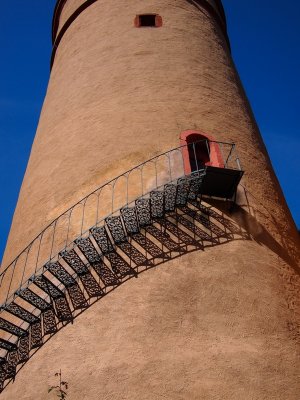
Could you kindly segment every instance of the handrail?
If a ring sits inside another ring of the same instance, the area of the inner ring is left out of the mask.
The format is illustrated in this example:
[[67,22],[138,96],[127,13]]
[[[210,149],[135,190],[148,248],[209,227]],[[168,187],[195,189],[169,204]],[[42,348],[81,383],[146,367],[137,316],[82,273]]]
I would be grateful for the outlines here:
[[[211,141],[205,139],[177,147],[162,153],[143,162],[101,185],[67,209],[43,229],[18,255],[0,274],[0,303],[6,304],[9,298],[33,275],[44,265],[49,261],[57,257],[60,251],[66,249],[77,237],[82,235],[92,226],[96,225],[107,216],[128,205],[137,198],[143,196],[151,190],[185,175],[188,161],[184,156],[184,152],[193,152],[197,165],[202,163],[196,150],[197,144],[205,141],[209,150],[212,145],[219,147],[223,160],[223,167],[232,169],[241,170],[239,159],[236,154],[235,143]],[[6,296],[3,288],[7,288]]]

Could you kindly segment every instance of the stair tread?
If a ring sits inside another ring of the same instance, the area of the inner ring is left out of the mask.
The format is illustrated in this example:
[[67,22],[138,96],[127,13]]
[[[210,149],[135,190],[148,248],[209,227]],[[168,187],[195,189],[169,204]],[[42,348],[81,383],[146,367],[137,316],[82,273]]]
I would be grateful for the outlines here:
[[0,329],[1,329],[18,337],[22,337],[28,335],[28,332],[25,330],[0,317]]
[[28,311],[22,307],[13,302],[3,308],[5,309],[5,310],[13,315],[18,317],[26,322],[31,323],[36,322],[39,318]]

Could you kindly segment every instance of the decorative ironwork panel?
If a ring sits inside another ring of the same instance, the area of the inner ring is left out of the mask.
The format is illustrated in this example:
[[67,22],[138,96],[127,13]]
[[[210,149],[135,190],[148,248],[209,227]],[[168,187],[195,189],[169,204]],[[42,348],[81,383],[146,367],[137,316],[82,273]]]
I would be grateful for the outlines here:
[[43,322],[44,334],[51,334],[56,332],[57,331],[57,327],[56,322],[54,311],[51,309],[49,309],[42,314],[43,318]]
[[128,234],[134,234],[139,232],[140,231],[136,214],[136,208],[134,207],[128,207],[121,209],[121,214]]
[[195,199],[197,198],[200,191],[203,179],[204,174],[194,173],[192,175],[191,173],[190,185],[188,197],[188,199]]
[[166,229],[167,229],[182,242],[187,245],[197,245],[197,243],[194,238],[189,235],[180,229],[180,228],[169,221],[167,220],[162,220],[158,222]]
[[84,255],[89,262],[92,263],[99,262],[97,261],[101,260],[101,256],[96,250],[90,238],[80,238],[82,239],[77,239],[75,242],[80,250]]
[[2,392],[5,379],[6,379],[6,374],[7,364],[4,364],[0,365],[0,393]]
[[32,324],[30,328],[31,335],[30,336],[30,345],[31,349],[33,349],[41,346],[42,344],[42,328],[41,321],[38,322],[33,324]]
[[55,305],[57,316],[57,318],[61,321],[69,321],[73,319],[71,311],[67,301],[65,298],[66,297],[60,297],[55,300]]
[[217,241],[208,234],[193,223],[185,218],[181,215],[177,215],[175,218],[180,224],[184,226],[192,232],[193,232],[202,240],[213,242],[216,242]]
[[165,204],[164,202],[165,211],[173,211],[175,210],[176,198],[176,185],[172,184],[166,184],[164,187],[164,192]]
[[91,229],[91,232],[93,236],[100,248],[103,254],[104,254],[115,251],[112,244],[104,227],[97,227]]
[[123,243],[119,245],[119,248],[134,262],[137,266],[149,264],[150,263],[144,255],[138,250],[133,246],[127,242],[128,243]]
[[159,247],[146,237],[142,234],[135,234],[133,237],[134,240],[153,257],[157,257],[164,258],[164,255],[162,251]]
[[53,299],[59,298],[64,296],[62,292],[48,279],[45,276],[41,275],[36,277],[35,278],[33,282],[41,289],[46,293]]
[[88,273],[86,274],[81,276],[80,278],[85,289],[88,294],[89,297],[97,297],[102,295],[104,293],[103,292],[97,282],[94,278],[90,273]]
[[19,342],[18,351],[18,363],[23,363],[29,360],[29,352],[30,351],[29,346],[29,336],[26,337],[22,338],[21,338]]
[[114,286],[118,284],[119,283],[118,279],[114,273],[101,261],[102,262],[95,263],[94,262],[93,267],[96,272],[105,286]]
[[46,266],[46,267],[51,273],[54,276],[61,282],[63,283],[66,288],[67,288],[75,284],[76,281],[75,280],[62,266],[59,262],[54,262],[56,263],[48,263]]
[[177,186],[176,203],[178,205],[184,205],[187,203],[189,191],[189,183],[187,179],[185,178],[179,178],[177,182]]
[[115,243],[118,244],[127,241],[126,233],[125,233],[120,216],[112,216],[105,219],[106,223]]
[[36,322],[38,319],[38,317],[32,314],[26,310],[22,307],[14,303],[11,303],[5,307],[5,310],[21,319],[26,322],[31,323]]
[[77,275],[81,275],[86,273],[88,272],[88,268],[87,267],[83,262],[75,251],[75,250],[71,249],[73,250],[65,251],[61,252],[60,254],[67,263],[77,274]]
[[151,216],[150,203],[150,199],[140,198],[142,199],[137,199],[135,203],[136,205],[137,214],[138,218],[139,224],[141,227],[151,224]]
[[0,329],[1,329],[16,336],[21,337],[28,335],[28,332],[21,328],[17,326],[2,318],[0,318]]
[[179,244],[173,241],[167,233],[163,232],[156,227],[152,225],[145,228],[148,233],[149,233],[155,238],[159,241],[166,247],[170,250],[174,251],[179,250]]
[[123,278],[128,275],[133,275],[136,273],[135,272],[130,266],[119,254],[115,253],[110,253],[106,255],[108,259],[111,264],[112,269],[115,274],[120,278]]
[[16,344],[3,339],[0,339],[0,348],[10,352],[11,351],[15,350],[17,349],[17,345]]
[[7,357],[6,372],[6,379],[12,379],[15,377],[16,373],[16,368],[18,364],[18,353],[17,351],[13,351],[9,353],[8,353]]
[[33,292],[30,289],[26,288],[19,292],[18,295],[23,299],[40,310],[41,310],[43,311],[48,309],[52,306]]
[[161,191],[159,191],[155,190],[157,191],[152,191],[150,192],[151,212],[153,218],[162,218],[164,215],[164,193]]
[[76,283],[73,285],[68,287],[68,292],[72,303],[75,310],[77,309],[81,309],[82,308],[87,307],[87,303],[86,299],[84,295],[80,289],[79,285]]

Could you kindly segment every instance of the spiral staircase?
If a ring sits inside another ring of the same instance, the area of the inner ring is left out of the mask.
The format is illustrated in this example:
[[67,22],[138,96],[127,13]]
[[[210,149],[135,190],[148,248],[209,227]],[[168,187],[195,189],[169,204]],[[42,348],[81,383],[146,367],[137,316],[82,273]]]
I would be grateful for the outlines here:
[[[65,243],[61,250],[56,254],[51,253],[45,263],[31,267],[24,263],[24,270],[15,289],[14,283],[16,279],[15,270],[21,271],[16,261],[2,272],[0,277],[1,291],[5,293],[0,319],[0,391],[15,377],[17,372],[46,341],[67,323],[72,322],[77,315],[114,288],[143,271],[190,250],[203,249],[205,243],[215,245],[224,238],[237,234],[242,236],[240,228],[211,208],[204,205],[201,199],[211,195],[226,199],[232,199],[243,173],[238,162],[236,170],[229,166],[229,158],[233,155],[232,149],[234,145],[230,143],[231,147],[222,167],[200,165],[195,171],[187,171],[184,159],[181,168],[176,165],[177,174],[183,175],[175,178],[171,170],[169,175],[164,174],[164,184],[158,184],[157,176],[161,176],[155,167],[154,187],[118,209],[114,210],[101,220],[97,218],[94,224],[87,230],[81,231]],[[44,233],[35,239],[23,253],[28,255],[34,243],[43,241]],[[182,153],[182,146],[164,154],[169,164],[174,150],[178,154]],[[152,163],[159,159],[160,155],[143,164]],[[25,268],[32,273],[26,278]]]

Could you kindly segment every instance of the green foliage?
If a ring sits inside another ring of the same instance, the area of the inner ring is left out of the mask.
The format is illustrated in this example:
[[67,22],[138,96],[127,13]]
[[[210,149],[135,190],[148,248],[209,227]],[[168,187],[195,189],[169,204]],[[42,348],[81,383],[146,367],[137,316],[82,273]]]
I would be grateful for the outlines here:
[[62,377],[61,370],[57,373],[54,374],[56,375],[54,376],[59,377],[59,385],[49,387],[48,389],[48,393],[52,392],[54,389],[56,393],[58,398],[61,400],[66,400],[67,397],[68,383],[67,381],[62,381],[61,377],[61,375]]

